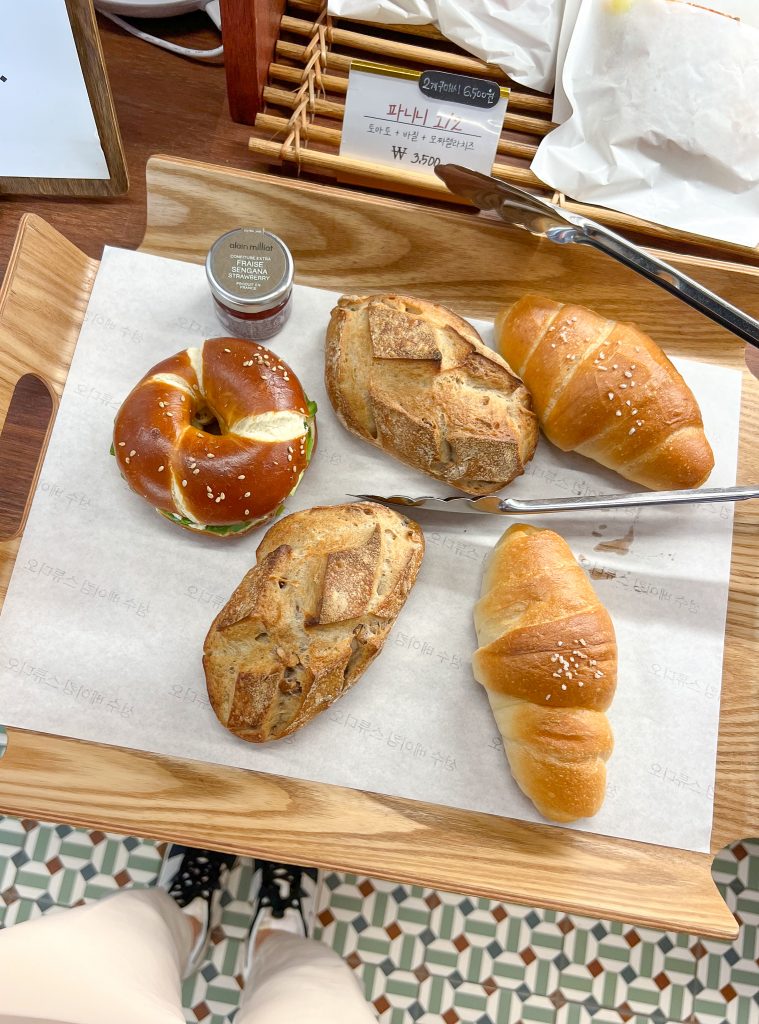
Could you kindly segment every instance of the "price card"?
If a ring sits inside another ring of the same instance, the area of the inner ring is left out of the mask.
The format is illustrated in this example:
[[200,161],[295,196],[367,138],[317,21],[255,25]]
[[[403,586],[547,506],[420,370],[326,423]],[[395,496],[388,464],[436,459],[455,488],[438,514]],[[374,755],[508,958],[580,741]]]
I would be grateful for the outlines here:
[[411,172],[433,175],[435,166],[441,163],[458,163],[487,174],[491,172],[507,106],[509,91],[490,80],[435,70],[415,71],[355,60],[351,64],[345,108],[340,154],[378,165],[396,167]]

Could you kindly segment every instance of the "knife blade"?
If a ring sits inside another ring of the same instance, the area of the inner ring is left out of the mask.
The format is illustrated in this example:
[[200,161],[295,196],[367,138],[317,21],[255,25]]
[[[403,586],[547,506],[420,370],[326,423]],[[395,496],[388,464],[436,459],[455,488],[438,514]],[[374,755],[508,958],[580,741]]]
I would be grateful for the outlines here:
[[453,193],[467,199],[480,209],[494,211],[506,222],[558,244],[576,243],[590,246],[608,255],[667,291],[750,344],[759,348],[759,321],[721,298],[667,263],[653,256],[597,222],[556,205],[521,188],[459,165],[442,164],[435,167],[435,172]]
[[604,509],[750,500],[759,497],[759,484],[724,488],[708,488],[668,491],[651,491],[639,493],[580,496],[568,498],[530,499],[502,498],[497,495],[470,497],[462,495],[413,497],[399,494],[386,496],[367,494],[349,494],[351,498],[410,508],[423,508],[441,512],[473,513],[503,515],[541,515],[547,513],[588,511]]

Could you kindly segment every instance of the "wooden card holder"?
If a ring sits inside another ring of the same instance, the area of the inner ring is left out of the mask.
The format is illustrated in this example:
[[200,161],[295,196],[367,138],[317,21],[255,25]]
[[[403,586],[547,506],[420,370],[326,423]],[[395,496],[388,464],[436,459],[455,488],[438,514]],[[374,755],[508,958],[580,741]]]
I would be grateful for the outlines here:
[[[0,762],[0,810],[21,817],[39,818],[378,876],[455,891],[721,938],[735,937],[737,925],[710,876],[711,856],[447,808],[363,792],[11,729],[6,756]],[[738,480],[759,480],[759,385],[744,368],[742,344],[704,318],[598,253],[578,247],[558,247],[482,217],[166,157],[154,157],[148,164],[148,218],[141,250],[177,259],[201,263],[212,239],[240,223],[262,224],[285,238],[292,249],[299,283],[346,291],[395,289],[446,302],[463,314],[487,317],[531,288],[596,306],[611,316],[635,320],[670,352],[744,369]],[[0,296],[0,416],[5,417],[16,381],[27,372],[42,376],[56,395],[62,391],[97,266],[40,218],[25,217]],[[730,598],[727,618],[712,854],[731,841],[759,834],[759,614],[757,502],[736,506]],[[756,315],[759,310],[759,269],[696,258],[675,261],[707,286]],[[19,541],[0,540],[0,598],[5,594]]]

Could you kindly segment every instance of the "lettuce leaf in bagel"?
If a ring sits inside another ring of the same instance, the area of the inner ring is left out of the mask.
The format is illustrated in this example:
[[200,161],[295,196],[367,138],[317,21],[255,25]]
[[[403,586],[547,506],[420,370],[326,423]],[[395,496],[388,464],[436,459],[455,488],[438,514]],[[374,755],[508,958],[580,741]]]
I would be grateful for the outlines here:
[[286,507],[282,502],[272,514],[234,524],[222,525],[207,525],[203,526],[191,520],[176,513],[167,512],[163,510],[157,509],[160,514],[171,521],[198,532],[203,532],[221,536],[227,536],[245,532],[266,521],[278,517]]
[[308,400],[307,403],[308,414],[307,427],[306,452],[306,457],[307,463],[310,463],[315,443],[315,418],[318,406],[315,401]]

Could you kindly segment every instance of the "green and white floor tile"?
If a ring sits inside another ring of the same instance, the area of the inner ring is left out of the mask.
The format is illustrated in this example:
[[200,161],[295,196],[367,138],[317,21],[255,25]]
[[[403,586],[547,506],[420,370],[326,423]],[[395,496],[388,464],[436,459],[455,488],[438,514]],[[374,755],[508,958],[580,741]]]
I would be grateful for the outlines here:
[[[382,1024],[477,1022],[481,1024],[665,1024],[757,1024],[759,1020],[759,841],[736,844],[715,861],[715,878],[741,923],[740,937],[731,944],[456,895],[334,872],[323,873],[318,896],[315,935],[345,958],[358,977]],[[9,926],[63,906],[72,906],[127,886],[153,884],[159,867],[161,848],[147,840],[0,817],[0,927]],[[225,1024],[233,1019],[240,993],[243,947],[250,913],[246,897],[251,883],[252,863],[243,859],[235,868],[223,898],[223,922],[214,934],[210,960],[184,986],[188,1023]]]

